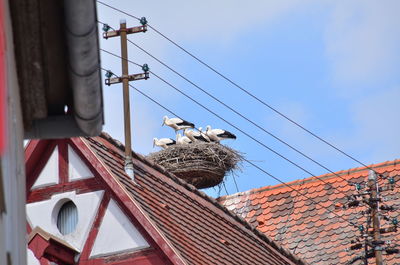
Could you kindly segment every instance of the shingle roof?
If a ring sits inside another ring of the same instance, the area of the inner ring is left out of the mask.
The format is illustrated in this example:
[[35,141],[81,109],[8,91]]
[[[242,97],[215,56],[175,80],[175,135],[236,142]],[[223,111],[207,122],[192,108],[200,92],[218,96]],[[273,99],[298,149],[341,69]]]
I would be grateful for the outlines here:
[[[344,251],[350,246],[350,242],[359,233],[357,229],[326,209],[334,212],[345,219],[356,223],[360,220],[355,212],[363,209],[338,209],[335,204],[347,202],[346,196],[354,194],[355,187],[348,184],[347,180],[355,182],[366,180],[368,173],[367,168],[356,168],[335,173],[341,176],[341,178],[333,174],[319,176],[324,182],[314,177],[308,179],[291,182],[287,184],[313,200],[308,199],[284,185],[269,186],[219,198],[219,202],[246,220],[268,236],[285,247],[310,264],[344,264],[357,255],[363,251]],[[369,166],[386,177],[394,177],[397,184],[400,180],[400,159],[388,162]],[[399,189],[398,187],[392,192],[385,192],[385,197],[392,200],[386,204],[400,207]],[[385,264],[400,264],[400,253],[389,256],[384,256]],[[400,239],[399,232],[386,235],[397,243]],[[395,217],[399,215],[399,209],[390,216]],[[383,179],[380,182],[381,186],[388,181]],[[360,260],[353,264],[363,264]],[[315,204],[312,200],[316,201],[320,204]]]
[[83,138],[93,152],[109,169],[113,175],[125,188],[133,200],[135,200],[184,259],[187,264],[205,265],[210,264],[247,264],[251,265],[264,264],[306,264],[275,243],[266,236],[253,228],[246,222],[233,214],[213,199],[177,178],[160,167],[150,162],[140,155],[134,154],[135,179],[138,185],[135,185],[123,171],[123,146],[117,141],[103,133],[101,137]]

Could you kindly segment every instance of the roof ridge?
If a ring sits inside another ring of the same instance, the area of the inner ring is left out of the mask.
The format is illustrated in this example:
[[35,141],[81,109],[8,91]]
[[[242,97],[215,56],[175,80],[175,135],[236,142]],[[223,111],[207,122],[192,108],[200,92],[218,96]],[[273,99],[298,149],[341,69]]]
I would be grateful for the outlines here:
[[[163,167],[150,161],[140,154],[136,153],[132,151],[132,155],[140,161],[157,170],[167,177],[186,189],[190,192],[194,193],[207,201],[212,204],[233,219],[241,224],[248,230],[258,237],[261,240],[265,242],[273,248],[281,253],[289,259],[297,264],[307,264],[306,262],[290,252],[290,251],[274,241],[269,237],[260,231],[245,220],[241,217],[235,214],[229,210],[221,204],[214,198],[210,196],[199,190],[192,185],[177,177],[173,174],[169,172]],[[98,136],[104,139],[117,148],[122,152],[124,152],[125,148],[123,144],[119,141],[113,138],[106,132],[103,132]],[[91,137],[86,137],[87,140],[96,141]],[[115,153],[120,156],[123,157],[120,153]]]
[[282,187],[289,186],[302,185],[306,183],[310,183],[321,182],[321,180],[332,179],[339,176],[344,176],[367,170],[370,168],[374,168],[374,169],[400,165],[400,158],[375,164],[371,164],[366,167],[365,166],[361,167],[349,168],[351,169],[337,171],[333,173],[328,173],[317,176],[307,177],[309,178],[300,179],[275,185],[270,185],[258,188],[252,189],[242,192],[235,193],[230,195],[225,195],[217,198],[216,201],[222,201],[240,196],[248,195],[281,188]]

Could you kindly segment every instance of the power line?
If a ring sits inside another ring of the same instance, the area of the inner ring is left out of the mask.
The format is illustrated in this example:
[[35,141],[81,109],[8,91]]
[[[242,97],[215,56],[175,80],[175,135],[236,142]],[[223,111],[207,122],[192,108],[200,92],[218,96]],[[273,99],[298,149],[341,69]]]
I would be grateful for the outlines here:
[[[158,62],[179,76],[183,79],[203,92],[233,112],[252,124],[266,133],[277,140],[284,144],[293,150],[310,160],[321,167],[327,170],[334,175],[348,183],[350,182],[339,175],[317,161],[307,155],[273,134],[257,124],[237,111],[226,104],[211,94],[206,91],[202,88],[184,76],[162,61],[154,56],[144,49],[132,41],[128,39],[128,43],[129,42],[139,49]],[[329,184],[313,174],[311,175],[327,184]],[[236,182],[235,177],[233,176],[237,191],[239,192]],[[109,25],[99,21],[98,22],[104,25]],[[132,62],[138,66],[141,65]],[[117,55],[110,53],[112,55],[117,56]]]
[[[296,192],[296,193],[301,195],[313,202],[315,204],[320,206],[329,212],[333,214],[339,218],[349,223],[354,227],[358,227],[357,224],[345,219],[334,212],[330,210],[306,195],[284,182],[267,171],[250,161],[244,158],[243,159],[243,160],[252,166],[256,168],[262,172],[267,175]],[[134,86],[130,84],[129,85],[129,86],[148,99],[157,105],[171,114],[179,118],[183,119],[177,114],[154,99]],[[101,68],[104,71],[108,71],[107,69]]]
[[239,190],[238,185],[236,181],[235,175],[233,172],[232,175],[233,179],[237,192],[239,192]]
[[[174,73],[198,89],[219,103],[250,123],[266,133],[283,144],[290,148],[304,157],[321,167],[343,180],[349,182],[333,171],[314,159],[304,153],[272,133],[263,127],[262,127],[253,121],[231,107],[207,91],[183,75],[178,72],[174,69],[159,59],[154,56],[150,53],[132,41],[128,39],[129,44],[130,43],[155,60]],[[102,22],[98,21],[100,24],[106,24]]]
[[[276,113],[301,129],[329,146],[344,155],[363,166],[371,170],[373,170],[372,168],[350,155],[321,137],[311,131],[281,112],[253,94],[249,91],[239,85],[231,79],[227,77],[219,71],[205,62],[195,55],[187,50],[167,36],[152,26],[148,24],[148,27],[170,42],[185,53],[200,63],[219,76],[251,97],[256,100],[263,105]],[[135,19],[139,20],[141,19],[124,11],[107,4],[101,1],[97,0],[97,2],[109,8],[126,15]]]
[[126,12],[120,9],[116,8],[101,1],[96,1],[99,3],[109,8],[119,12],[128,16],[134,18],[138,20],[140,20],[140,18]]
[[226,187],[225,183],[223,182],[222,184],[224,188],[227,195],[229,194]]
[[147,51],[132,41],[128,39],[128,42],[132,44],[139,49],[155,60],[174,73],[198,89],[219,103],[250,123],[256,127],[288,147],[309,160],[328,171],[343,180],[349,182],[333,171],[314,159],[304,153],[280,138],[269,131],[263,127],[262,127],[253,121],[231,107],[195,83],[187,78],[165,63],[151,54]]
[[[330,185],[332,185],[317,176],[303,167],[289,159],[265,144],[259,140],[255,138],[246,132],[230,122],[195,99],[184,92],[161,77],[155,73],[151,71],[149,71],[150,73],[166,84],[198,105],[223,121],[242,133],[257,143],[288,162],[305,172],[311,176],[316,178],[326,184]],[[99,49],[104,52],[119,58],[122,58],[118,55],[108,51],[101,48]],[[127,61],[137,66],[141,67],[142,65],[139,64],[128,59],[127,60]]]
[[[239,192],[239,189],[237,184],[236,179],[234,174],[232,174],[232,176],[236,189],[237,192]],[[114,28],[105,23],[98,20],[97,21],[97,22],[103,25],[106,25],[110,27],[110,29],[115,30]],[[227,196],[228,194],[227,190],[224,183],[224,186]],[[132,42],[128,39],[127,38],[128,42]]]

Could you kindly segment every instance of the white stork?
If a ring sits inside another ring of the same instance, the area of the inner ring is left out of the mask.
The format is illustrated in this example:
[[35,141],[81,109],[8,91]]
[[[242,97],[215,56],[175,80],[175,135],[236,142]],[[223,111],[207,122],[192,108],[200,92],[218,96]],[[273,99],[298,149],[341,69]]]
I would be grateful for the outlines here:
[[179,118],[169,118],[166,116],[163,117],[163,122],[162,127],[164,124],[174,129],[177,134],[177,131],[187,128],[194,128],[195,126],[194,124],[186,121]]
[[202,129],[201,127],[198,129],[199,131],[184,129],[184,135],[186,136],[193,142],[197,141],[210,142],[210,140],[208,136],[204,133],[203,134]]
[[236,136],[233,134],[225,130],[219,129],[211,129],[211,127],[209,124],[206,128],[206,134],[210,139],[210,140],[219,142],[220,141],[226,139],[236,139]]
[[176,139],[177,144],[189,144],[193,142],[186,136],[181,136],[181,135],[179,132],[177,135],[177,141]]
[[157,138],[153,138],[153,149],[154,147],[154,146],[158,146],[163,148],[164,149],[165,149],[172,145],[176,144],[176,141],[172,139],[168,138],[163,138],[159,139]]

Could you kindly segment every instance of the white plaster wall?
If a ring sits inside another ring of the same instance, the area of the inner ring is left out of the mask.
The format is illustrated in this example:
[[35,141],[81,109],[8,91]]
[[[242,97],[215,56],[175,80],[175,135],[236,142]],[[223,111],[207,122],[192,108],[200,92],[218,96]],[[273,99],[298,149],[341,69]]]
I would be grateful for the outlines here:
[[[100,203],[104,193],[104,191],[99,191],[81,194],[77,195],[74,191],[54,195],[48,200],[32,203],[26,205],[27,213],[27,218],[32,228],[38,226],[50,233],[66,241],[80,251],[82,250],[87,237],[97,212]],[[77,208],[78,212],[78,222],[75,231],[70,234],[62,235],[57,228],[57,216],[60,208],[68,200],[73,201]]]
[[99,256],[107,254],[111,254],[129,250],[136,250],[149,247],[148,243],[118,206],[113,199],[111,200],[104,216],[90,256]]
[[27,249],[27,264],[30,265],[40,265],[40,261],[35,257],[33,252],[29,249]]
[[43,168],[36,181],[32,187],[31,189],[57,184],[59,183],[59,160],[58,147],[56,147],[48,160],[46,164]]
[[69,165],[68,163],[69,171],[69,180],[71,181],[89,178],[93,177],[93,174],[81,159],[72,148],[71,146],[68,146],[68,155]]
[[23,128],[20,101],[18,83],[16,71],[11,23],[8,1],[1,1],[4,5],[6,49],[6,67],[7,71],[6,75],[7,107],[6,128],[7,146],[4,154],[1,158],[1,167],[3,178],[3,184],[5,193],[6,207],[6,213],[0,214],[0,264],[7,264],[7,253],[9,251],[13,265],[25,265],[27,261],[26,254],[26,240],[25,191],[25,177],[23,139]]

